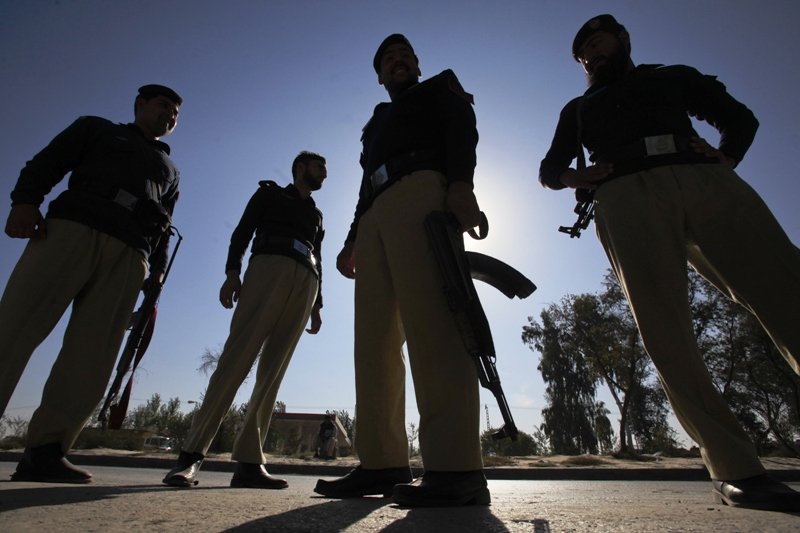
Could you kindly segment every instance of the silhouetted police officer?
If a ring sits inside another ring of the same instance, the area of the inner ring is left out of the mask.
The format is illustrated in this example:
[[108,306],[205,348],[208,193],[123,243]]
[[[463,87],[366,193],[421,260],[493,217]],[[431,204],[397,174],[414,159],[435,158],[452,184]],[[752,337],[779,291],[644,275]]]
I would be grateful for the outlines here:
[[[483,471],[479,437],[479,393],[476,373],[441,290],[441,277],[422,224],[429,211],[449,209],[465,229],[478,225],[480,212],[472,189],[478,137],[471,96],[465,93],[450,69],[421,83],[417,56],[405,36],[393,33],[380,44],[372,65],[392,102],[378,104],[363,133],[361,163],[364,173],[354,220],[344,246],[337,259],[337,267],[344,276],[355,279],[355,314],[356,446],[362,464],[345,477],[330,481],[320,480],[314,491],[327,496],[341,498],[375,494],[390,495],[402,506],[489,504],[490,497]],[[405,370],[402,346],[406,342],[420,416],[420,448],[426,472],[412,484],[405,427]]]
[[[71,303],[72,309],[61,349],[47,381],[40,406],[35,411],[28,427],[26,452],[11,480],[77,483],[88,483],[92,474],[71,464],[65,456],[105,392],[127,325],[150,264],[150,280],[159,283],[165,270],[171,217],[178,194],[179,174],[169,156],[170,148],[158,138],[174,131],[182,98],[172,89],[159,85],[141,86],[134,103],[135,119],[131,124],[116,124],[100,117],[81,116],[24,166],[11,196],[12,206],[5,229],[9,237],[30,239],[6,286],[0,305],[0,410],[4,411],[33,351],[46,338]],[[70,171],[69,188],[51,202],[45,220],[38,209],[46,195]]]
[[[190,430],[174,467],[163,479],[164,484],[183,487],[195,486],[201,464],[239,388],[258,357],[256,378],[244,421],[234,443],[232,457],[237,464],[230,485],[239,488],[283,489],[288,486],[285,480],[271,476],[266,469],[262,448],[270,423],[280,384],[305,327],[311,317],[309,333],[316,334],[321,326],[321,247],[324,234],[322,215],[311,196],[313,191],[319,190],[327,176],[324,158],[318,154],[303,151],[292,162],[293,183],[283,187],[272,181],[260,181],[258,189],[250,199],[232,236],[225,268],[227,277],[220,290],[220,302],[226,308],[236,307],[231,322],[230,333],[208,385],[202,405],[193,418]],[[240,277],[243,256],[252,239],[252,252],[243,283]]]
[[[732,170],[751,146],[758,124],[750,110],[728,94],[723,83],[688,66],[634,65],[630,57],[630,34],[609,14],[590,19],[577,33],[571,50],[586,72],[590,86],[583,96],[573,99],[562,110],[551,147],[540,166],[540,180],[548,189],[581,188],[594,190],[597,233],[628,300],[646,348],[657,369],[665,391],[682,426],[699,445],[718,500],[730,505],[775,510],[800,510],[800,494],[766,475],[752,443],[711,381],[696,343],[687,296],[687,263],[729,297],[747,307],[760,320],[789,364],[799,372],[800,332],[796,323],[800,313],[800,255],[759,196]],[[689,116],[705,119],[721,133],[719,148],[713,148],[697,136]],[[585,145],[593,165],[575,170],[568,167]]]

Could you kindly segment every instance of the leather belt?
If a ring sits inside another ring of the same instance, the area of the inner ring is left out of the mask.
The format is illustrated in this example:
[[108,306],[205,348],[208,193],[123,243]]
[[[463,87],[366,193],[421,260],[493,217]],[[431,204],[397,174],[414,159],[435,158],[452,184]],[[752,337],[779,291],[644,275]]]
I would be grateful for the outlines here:
[[310,262],[312,266],[316,266],[317,262],[316,258],[313,254],[313,246],[302,240],[288,237],[262,236],[254,243],[253,252],[256,253],[290,251],[295,254],[298,254]]
[[672,134],[661,135],[645,137],[633,143],[620,147],[604,151],[598,154],[597,161],[611,163],[623,162],[650,157],[691,152],[690,143],[690,139],[684,136]]
[[414,150],[392,158],[377,168],[367,179],[370,197],[373,198],[404,176],[419,170],[431,170],[444,172],[444,163],[436,150]]

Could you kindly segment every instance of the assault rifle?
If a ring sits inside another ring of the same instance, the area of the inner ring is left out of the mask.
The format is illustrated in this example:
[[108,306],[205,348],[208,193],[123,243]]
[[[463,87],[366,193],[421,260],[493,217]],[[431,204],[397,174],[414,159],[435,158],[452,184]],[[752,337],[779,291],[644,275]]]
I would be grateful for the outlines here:
[[[152,278],[148,279],[143,288],[144,296],[138,310],[133,314],[129,328],[130,332],[117,365],[115,377],[110,387],[105,400],[98,416],[98,420],[104,429],[120,429],[126,415],[133,382],[133,374],[147,349],[153,333],[157,311],[157,306],[160,295],[183,237],[174,225],[168,228],[169,235],[177,235],[178,239],[174,247],[163,277],[160,282]],[[118,398],[119,391],[123,380],[129,372],[130,376],[122,395]]]
[[574,211],[578,216],[576,222],[571,226],[559,226],[559,232],[570,234],[570,238],[579,238],[582,230],[587,229],[589,225],[594,217],[594,205],[593,192],[587,189],[576,189],[575,194],[577,202]]
[[[478,279],[495,287],[509,298],[516,296],[522,299],[530,295],[537,288],[532,282],[517,270],[496,258],[474,252],[465,251],[461,227],[452,215],[439,211],[433,211],[426,217],[425,228],[443,279],[443,289],[450,309],[454,316],[465,346],[475,363],[480,384],[491,392],[496,399],[505,425],[491,436],[495,439],[509,438],[517,440],[518,432],[504,394],[495,364],[496,356],[490,327],[474,286],[472,279]],[[474,238],[483,239],[488,231],[488,223],[482,212],[482,237],[470,232]]]

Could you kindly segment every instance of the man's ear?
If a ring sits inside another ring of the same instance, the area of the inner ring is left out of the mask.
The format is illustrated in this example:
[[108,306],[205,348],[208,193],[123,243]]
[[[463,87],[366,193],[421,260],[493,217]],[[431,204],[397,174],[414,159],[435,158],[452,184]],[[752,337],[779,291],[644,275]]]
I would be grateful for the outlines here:
[[301,162],[298,162],[295,169],[293,177],[293,182],[301,176],[303,175],[306,169],[306,164]]
[[141,96],[137,96],[135,99],[134,106],[134,117],[137,115],[141,106],[144,102],[143,98]]

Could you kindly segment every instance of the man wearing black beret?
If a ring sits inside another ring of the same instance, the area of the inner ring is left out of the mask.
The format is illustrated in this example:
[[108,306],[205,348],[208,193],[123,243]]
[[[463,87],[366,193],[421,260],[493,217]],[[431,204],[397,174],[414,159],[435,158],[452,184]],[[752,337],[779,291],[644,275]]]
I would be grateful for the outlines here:
[[[71,464],[65,456],[105,392],[132,311],[149,270],[148,283],[161,283],[166,268],[171,217],[178,195],[179,173],[169,156],[169,146],[158,139],[174,131],[182,99],[173,89],[160,85],[144,85],[134,99],[134,123],[118,124],[99,117],[82,116],[58,135],[25,165],[11,194],[12,207],[4,230],[9,237],[30,240],[5,287],[0,307],[0,412],[4,412],[33,351],[49,334],[71,303],[72,310],[61,348],[46,383],[41,402],[29,424],[25,453],[11,479],[15,481],[90,483],[92,474]],[[39,209],[47,193],[71,171],[68,188],[50,203],[45,218]]]
[[[800,511],[800,494],[767,475],[752,443],[712,382],[697,345],[688,299],[687,263],[725,294],[751,311],[765,327],[777,348],[795,372],[800,372],[800,335],[796,320],[800,315],[800,254],[756,192],[733,171],[752,143],[759,123],[750,110],[728,93],[723,83],[688,66],[633,65],[630,34],[608,14],[592,18],[579,30],[572,44],[573,57],[582,65],[591,86],[583,95],[572,100],[562,109],[553,142],[540,167],[540,180],[545,187],[583,189],[593,194],[597,234],[624,291],[646,348],[676,415],[689,436],[698,443],[713,483],[712,491],[718,502],[749,508],[790,511]],[[719,148],[714,148],[696,135],[690,116],[707,121],[720,132]],[[589,152],[590,166],[581,165],[584,146]],[[569,166],[576,156],[579,162],[576,170]]]
[[[337,269],[346,277],[355,279],[355,318],[356,444],[361,464],[348,475],[331,481],[320,480],[314,491],[328,497],[343,498],[378,494],[391,497],[402,507],[489,504],[490,496],[483,470],[479,436],[479,397],[477,376],[442,291],[441,276],[425,233],[423,221],[431,211],[450,211],[465,230],[477,226],[481,215],[472,187],[478,137],[471,95],[465,92],[450,69],[421,83],[417,56],[410,42],[401,34],[392,34],[383,41],[375,54],[373,68],[392,101],[378,104],[363,131],[361,161],[363,177],[353,223],[337,262]],[[420,417],[420,448],[425,470],[424,476],[412,483],[405,426],[405,387],[404,342],[407,347]]]

